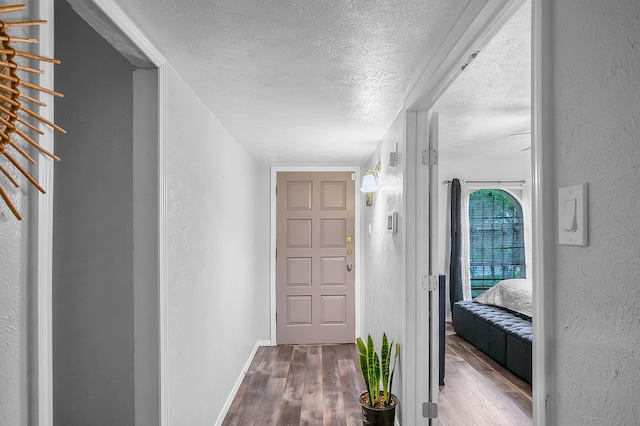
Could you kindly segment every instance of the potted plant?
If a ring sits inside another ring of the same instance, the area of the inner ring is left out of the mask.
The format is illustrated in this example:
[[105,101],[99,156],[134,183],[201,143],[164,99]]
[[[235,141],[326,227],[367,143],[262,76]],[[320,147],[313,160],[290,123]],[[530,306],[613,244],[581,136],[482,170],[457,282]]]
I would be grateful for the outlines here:
[[[359,354],[359,363],[367,391],[360,394],[360,403],[362,407],[363,425],[394,426],[395,416],[395,409],[398,403],[396,396],[391,393],[396,362],[400,349],[400,345],[396,343],[393,361],[393,367],[390,372],[391,355],[394,345],[394,340],[389,344],[386,334],[383,334],[382,345],[379,356],[375,351],[373,340],[369,334],[366,345],[362,338],[358,337],[357,342]],[[382,390],[380,387],[382,382]]]

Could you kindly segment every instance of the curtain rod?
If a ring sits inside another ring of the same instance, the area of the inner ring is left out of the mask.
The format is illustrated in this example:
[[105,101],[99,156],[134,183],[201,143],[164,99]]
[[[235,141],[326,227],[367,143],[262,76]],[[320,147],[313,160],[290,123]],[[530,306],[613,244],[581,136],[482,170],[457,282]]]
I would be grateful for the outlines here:
[[[524,180],[467,180],[464,182],[469,183],[495,183],[499,184],[504,183],[517,183],[524,184],[527,182]],[[452,183],[452,180],[445,180],[441,183],[446,184],[448,184]]]

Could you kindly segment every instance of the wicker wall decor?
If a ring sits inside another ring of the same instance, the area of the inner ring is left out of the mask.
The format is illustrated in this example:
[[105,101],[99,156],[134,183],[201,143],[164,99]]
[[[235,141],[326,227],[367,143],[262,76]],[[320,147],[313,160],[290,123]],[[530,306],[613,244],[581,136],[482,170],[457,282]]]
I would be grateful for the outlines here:
[[[38,43],[37,39],[14,37],[7,32],[12,28],[43,24],[46,20],[20,21],[5,21],[0,19],[0,155],[8,159],[3,163],[11,169],[7,170],[0,162],[0,172],[14,187],[19,187],[19,183],[10,171],[18,172],[22,175],[44,195],[45,190],[18,160],[18,154],[32,164],[36,162],[26,149],[30,145],[43,154],[57,161],[59,158],[39,145],[35,139],[28,135],[30,130],[43,136],[44,132],[38,127],[41,122],[61,133],[66,133],[63,129],[53,123],[32,110],[31,103],[40,107],[46,107],[45,103],[36,98],[34,92],[32,97],[22,93],[22,89],[39,93],[44,93],[63,98],[62,94],[39,86],[23,80],[19,77],[18,73],[44,74],[42,70],[21,65],[20,62],[32,60],[60,64],[59,60],[32,54],[12,48],[13,44]],[[23,218],[0,181],[0,195],[9,208],[19,221]],[[17,11],[25,10],[26,6],[22,4],[0,6],[0,14]],[[35,119],[35,125],[28,120]]]

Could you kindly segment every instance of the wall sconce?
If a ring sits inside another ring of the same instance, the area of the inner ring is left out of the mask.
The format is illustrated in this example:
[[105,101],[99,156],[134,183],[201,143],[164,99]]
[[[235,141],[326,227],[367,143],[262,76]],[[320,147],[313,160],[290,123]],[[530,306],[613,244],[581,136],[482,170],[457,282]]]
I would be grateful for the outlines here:
[[378,162],[375,169],[370,169],[366,170],[365,175],[364,173],[362,185],[360,189],[361,192],[368,193],[376,192],[379,188],[376,182],[374,175],[379,177],[381,170],[381,164]]

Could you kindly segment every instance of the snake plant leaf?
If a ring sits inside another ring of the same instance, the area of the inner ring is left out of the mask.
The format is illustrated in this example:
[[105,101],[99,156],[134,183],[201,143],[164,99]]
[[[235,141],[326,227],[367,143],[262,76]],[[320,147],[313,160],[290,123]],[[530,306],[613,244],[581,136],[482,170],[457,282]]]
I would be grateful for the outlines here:
[[400,345],[401,344],[397,343],[395,349],[394,359],[393,368],[390,375],[389,386],[389,392],[391,393],[393,378],[395,370],[397,358],[399,354],[400,350]]
[[359,351],[359,362],[361,370],[366,387],[368,393],[371,401],[371,392],[369,376],[370,373],[368,363],[368,352],[367,347],[362,339],[359,336],[357,339],[357,344]]
[[377,398],[380,392],[380,386],[381,370],[381,366],[378,354],[376,352],[374,358],[375,385],[375,389],[373,390],[375,393],[375,398]]
[[389,399],[390,390],[389,377],[389,372],[391,353],[391,349],[393,349],[393,340],[389,346],[389,343],[385,332],[383,338],[381,351],[382,375],[383,397],[384,403],[388,405]]
[[370,398],[373,406],[378,393],[379,386],[375,368],[375,359],[376,355],[373,340],[369,334],[367,342],[367,352],[368,361],[369,373],[368,377],[370,390]]

